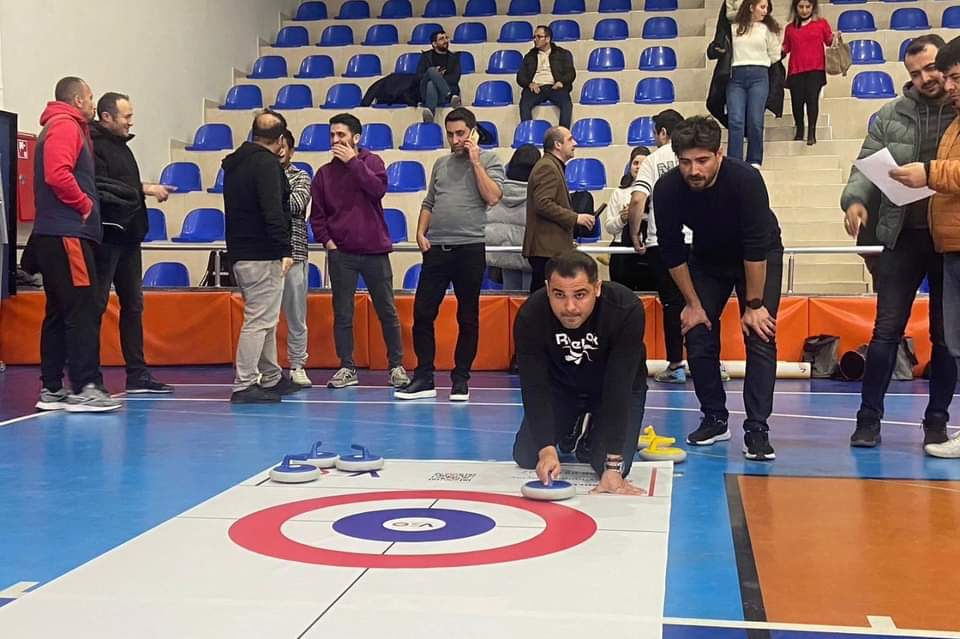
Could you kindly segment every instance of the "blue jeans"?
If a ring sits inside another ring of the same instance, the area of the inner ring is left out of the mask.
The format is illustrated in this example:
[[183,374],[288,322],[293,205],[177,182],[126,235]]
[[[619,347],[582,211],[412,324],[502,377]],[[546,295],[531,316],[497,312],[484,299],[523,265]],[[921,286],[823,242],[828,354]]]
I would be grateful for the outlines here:
[[945,340],[947,348],[952,356],[960,361],[960,252],[943,253],[943,313]]
[[769,90],[769,71],[767,67],[751,65],[733,67],[726,93],[729,137],[728,135],[727,156],[743,160],[743,141],[745,131],[748,143],[746,161],[752,164],[763,164],[763,141],[764,113]]
[[436,67],[429,67],[420,80],[420,92],[421,100],[424,106],[434,112],[439,104],[446,100],[449,95],[459,92],[458,87],[449,85]]

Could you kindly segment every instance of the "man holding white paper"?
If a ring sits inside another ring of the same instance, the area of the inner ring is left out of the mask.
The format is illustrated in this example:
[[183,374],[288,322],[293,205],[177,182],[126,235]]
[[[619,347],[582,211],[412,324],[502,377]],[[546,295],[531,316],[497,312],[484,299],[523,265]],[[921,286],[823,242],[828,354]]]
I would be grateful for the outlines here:
[[[868,349],[856,428],[849,442],[856,447],[873,447],[879,444],[884,399],[894,368],[897,354],[918,288],[926,276],[930,287],[930,332],[933,345],[930,372],[929,400],[923,420],[924,445],[947,441],[946,426],[949,417],[948,410],[957,380],[957,368],[945,345],[943,304],[943,259],[934,248],[927,219],[928,196],[906,204],[913,198],[893,187],[880,176],[876,185],[855,167],[841,197],[841,206],[846,213],[845,225],[848,233],[854,237],[868,216],[866,204],[876,197],[878,187],[883,192],[878,209],[868,214],[878,216],[876,234],[884,248],[876,267],[877,310],[873,333]],[[957,113],[942,86],[943,79],[935,64],[937,53],[945,44],[938,35],[925,35],[913,39],[905,54],[904,63],[912,80],[905,86],[903,96],[884,105],[871,124],[858,158],[862,160],[887,149],[897,165],[934,160],[940,139]]]

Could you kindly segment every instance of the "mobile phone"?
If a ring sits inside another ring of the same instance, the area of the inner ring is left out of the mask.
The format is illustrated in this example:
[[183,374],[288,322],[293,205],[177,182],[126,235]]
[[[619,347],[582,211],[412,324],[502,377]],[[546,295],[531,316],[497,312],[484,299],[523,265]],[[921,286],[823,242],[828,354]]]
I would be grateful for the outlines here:
[[479,145],[480,135],[477,129],[473,128],[470,133],[469,138],[475,145]]

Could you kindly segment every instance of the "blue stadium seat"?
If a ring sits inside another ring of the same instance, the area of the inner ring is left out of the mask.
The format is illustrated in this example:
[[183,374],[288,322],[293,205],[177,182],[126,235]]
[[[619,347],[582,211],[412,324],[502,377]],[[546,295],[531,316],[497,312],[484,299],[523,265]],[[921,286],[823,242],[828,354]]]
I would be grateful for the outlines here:
[[643,25],[642,34],[642,39],[672,39],[678,37],[678,27],[676,21],[671,17],[654,17],[646,20]]
[[507,15],[512,16],[526,16],[539,15],[541,12],[540,0],[510,0],[508,7]]
[[229,149],[233,149],[233,141],[231,129],[229,125],[220,123],[205,124],[200,126],[195,133],[193,144],[186,146],[184,150],[191,151],[217,151]]
[[627,137],[627,144],[631,146],[646,145],[651,145],[656,144],[656,132],[652,117],[648,116],[640,116],[633,120],[629,125]]
[[874,121],[876,120],[878,116],[878,112],[874,112],[869,118],[868,121],[868,125],[867,123],[868,129],[872,126]]
[[387,168],[388,192],[416,192],[426,190],[426,177],[423,165],[417,161],[409,161],[408,160],[392,162]]
[[198,208],[189,212],[184,219],[182,228],[179,236],[172,238],[173,242],[191,243],[223,241],[225,233],[225,220],[223,212],[215,208]]
[[308,289],[320,289],[323,287],[322,274],[319,267],[311,263],[308,266]]
[[172,186],[176,188],[175,193],[179,194],[202,190],[201,181],[201,174],[199,166],[192,162],[174,162],[169,164],[162,170],[159,183],[166,186]]
[[613,47],[600,47],[591,51],[588,60],[588,71],[596,72],[611,71],[622,71],[625,67],[625,61],[623,52],[619,48]]
[[341,20],[362,20],[370,18],[370,8],[366,0],[348,0],[341,5],[336,19]]
[[495,124],[488,121],[478,121],[478,128],[479,128],[487,132],[487,133],[491,139],[489,142],[480,141],[480,147],[486,149],[494,149],[499,147],[499,133]]
[[876,31],[876,26],[873,16],[870,12],[863,10],[848,10],[841,13],[837,20],[837,30],[843,32],[865,32]]
[[645,0],[644,7],[644,11],[650,12],[653,11],[673,11],[678,9],[678,4],[677,0]]
[[621,13],[630,12],[632,8],[631,0],[600,0],[598,8],[598,13]]
[[593,39],[601,41],[624,40],[628,39],[629,35],[629,27],[625,20],[618,18],[606,18],[598,21],[595,26]]
[[614,104],[618,103],[620,99],[620,95],[618,83],[614,80],[610,78],[593,78],[586,81],[581,89],[580,104]]
[[866,40],[856,40],[849,42],[852,64],[858,65],[869,64],[876,64],[885,62],[882,49],[880,43],[874,40],[864,39]]
[[898,8],[891,14],[890,21],[890,27],[894,30],[923,30],[931,28],[926,14],[922,9],[913,7],[909,8]]
[[396,243],[408,241],[408,235],[406,219],[404,213],[400,210],[392,208],[388,208],[384,210],[384,216],[388,231],[392,242]]
[[453,0],[428,0],[424,10],[423,17],[428,18],[439,18],[452,17],[456,16],[456,7]]
[[601,235],[601,225],[598,219],[593,228],[589,231],[587,235],[582,235],[577,238],[578,244],[589,244],[599,242]]
[[498,42],[531,42],[533,38],[533,27],[529,22],[523,21],[511,21],[503,24],[500,31]]
[[941,26],[944,28],[960,28],[960,6],[953,6],[943,10],[941,21]]
[[458,25],[455,29],[453,38],[453,42],[459,44],[483,43],[487,41],[487,31],[485,26],[479,22],[465,22]]
[[578,145],[582,147],[605,147],[612,145],[612,130],[607,120],[600,118],[585,118],[574,122],[571,132]]
[[309,34],[306,28],[302,26],[286,26],[279,30],[276,41],[274,43],[273,47],[288,48],[304,46],[309,46]]
[[422,265],[423,264],[417,263],[408,268],[403,277],[402,288],[406,290],[415,290],[417,287],[419,282]]
[[580,28],[577,21],[566,19],[552,21],[549,25],[553,34],[553,42],[568,42],[580,40]]
[[354,36],[352,28],[347,25],[330,25],[323,30],[318,46],[325,47],[339,47],[354,45]]
[[225,103],[218,108],[224,110],[245,110],[258,108],[262,108],[263,104],[263,99],[260,87],[255,85],[238,85],[230,88],[226,96]]
[[313,167],[309,163],[301,161],[293,161],[292,164],[294,166],[305,172],[310,178],[312,180],[314,173]]
[[399,150],[415,151],[428,150],[435,150],[443,148],[444,144],[444,133],[439,124],[433,122],[427,123],[413,123],[405,130],[404,137]]
[[162,210],[155,208],[147,208],[148,230],[143,240],[144,242],[159,241],[166,241],[168,237],[167,234],[165,215]]
[[569,161],[566,166],[566,175],[568,186],[571,191],[581,191],[586,190],[590,191],[601,190],[606,187],[606,177],[603,163],[595,158],[576,158]]
[[515,130],[512,145],[515,149],[526,144],[532,144],[538,147],[542,147],[544,138],[546,132],[551,126],[550,121],[539,119],[520,121]]
[[380,123],[363,124],[360,141],[360,146],[371,151],[380,151],[394,148],[391,128],[389,124]]
[[305,57],[302,61],[298,72],[294,77],[300,79],[316,79],[334,76],[334,67],[332,58],[328,55],[320,54],[322,55],[312,55]]
[[408,44],[430,44],[433,33],[443,30],[443,27],[437,23],[422,23],[415,26],[413,30]]
[[362,100],[362,91],[358,85],[350,83],[339,83],[329,87],[327,92],[325,101],[321,108],[330,109],[338,108],[336,109],[355,108],[359,106]]
[[288,74],[286,61],[284,57],[274,55],[260,56],[254,63],[251,72],[246,77],[250,79],[271,79],[287,77]]
[[586,9],[584,0],[554,0],[552,15],[568,15],[585,13]]
[[481,83],[477,88],[474,101],[474,106],[505,106],[513,104],[513,96],[511,84],[505,81],[499,80],[489,80]]
[[468,0],[463,15],[466,17],[485,17],[497,15],[497,9],[495,0]]
[[490,278],[489,273],[489,267],[487,267],[484,272],[484,275],[481,286],[481,291],[503,291],[503,284],[495,281]]
[[402,19],[411,18],[413,14],[411,0],[388,0],[382,7],[379,19]]
[[831,4],[865,4],[868,0],[831,0]]
[[307,225],[307,240],[308,244],[315,244],[316,240],[312,226],[308,221]]
[[655,46],[646,48],[641,52],[639,64],[639,69],[647,71],[657,71],[674,70],[678,66],[676,53],[673,48],[666,46]]
[[296,109],[309,108],[313,107],[313,100],[311,90],[309,86],[302,84],[289,84],[279,88],[276,98],[276,102],[270,107],[276,109]]
[[362,42],[362,45],[369,46],[383,46],[399,44],[399,35],[396,26],[389,24],[379,24],[369,27]]
[[460,59],[461,75],[471,74],[475,73],[475,60],[472,53],[467,51],[461,51],[457,53]]
[[489,74],[514,74],[520,69],[523,57],[521,52],[514,50],[500,50],[491,54],[486,72]]
[[206,189],[207,192],[213,194],[223,194],[223,187],[224,173],[222,168],[223,167],[219,168],[216,176],[215,181],[213,186]]
[[299,142],[295,148],[296,151],[311,152],[322,152],[330,150],[330,125],[325,123],[314,123],[304,127],[300,135]]
[[374,77],[383,74],[379,57],[375,54],[355,54],[349,59],[344,73],[344,77]]
[[861,99],[884,99],[896,97],[896,94],[892,78],[886,73],[882,71],[865,71],[856,74],[853,79],[852,84],[852,96]]
[[328,18],[327,8],[324,2],[320,1],[307,1],[300,4],[294,19],[298,21],[305,21],[324,20]]
[[145,288],[184,288],[190,286],[189,277],[189,273],[186,266],[179,262],[159,262],[150,266],[143,275],[142,286]]
[[640,104],[667,104],[675,101],[675,92],[673,84],[670,79],[662,77],[649,77],[640,79],[637,85],[635,95],[635,103]]
[[395,66],[394,72],[400,74],[411,75],[415,75],[421,54],[422,53],[416,52],[402,53],[397,59]]
[[898,58],[900,62],[904,61],[907,49],[908,49],[913,39],[912,37],[904,39],[899,48]]

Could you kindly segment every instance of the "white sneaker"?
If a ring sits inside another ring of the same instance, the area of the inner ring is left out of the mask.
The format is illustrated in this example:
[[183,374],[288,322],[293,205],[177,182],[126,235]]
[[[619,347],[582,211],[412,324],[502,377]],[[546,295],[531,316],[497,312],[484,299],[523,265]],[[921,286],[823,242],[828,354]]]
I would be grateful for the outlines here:
[[290,378],[293,383],[304,387],[308,387],[312,386],[312,382],[308,376],[304,368],[298,367],[290,370]]
[[960,457],[960,434],[944,443],[938,444],[928,444],[923,447],[927,454],[934,457],[955,459]]
[[356,385],[359,383],[357,371],[349,368],[340,368],[330,379],[327,383],[327,387],[335,389],[344,388],[349,386]]
[[71,394],[66,398],[66,412],[103,412],[112,411],[121,408],[123,404],[120,400],[112,397],[106,392],[92,383],[88,383],[79,394]]
[[410,379],[404,367],[402,366],[398,366],[391,369],[389,373],[389,382],[392,387],[397,388],[402,388],[406,386],[410,383]]

